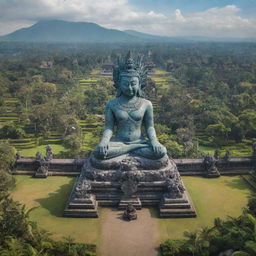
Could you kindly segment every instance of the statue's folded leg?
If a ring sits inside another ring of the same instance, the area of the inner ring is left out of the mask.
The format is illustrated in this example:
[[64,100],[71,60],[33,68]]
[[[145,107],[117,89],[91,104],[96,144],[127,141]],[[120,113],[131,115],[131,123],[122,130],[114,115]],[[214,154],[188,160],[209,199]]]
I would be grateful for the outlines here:
[[133,151],[133,153],[139,156],[140,156],[150,159],[159,159],[163,157],[167,154],[167,151],[165,147],[163,145],[161,149],[158,153],[155,153],[152,148],[148,145],[147,147],[137,149]]
[[107,149],[107,154],[104,156],[102,156],[97,148],[93,151],[93,155],[94,154],[96,158],[101,159],[108,159],[112,158],[129,153],[129,152],[147,147],[149,146],[146,144],[130,144],[118,143],[114,143],[110,142],[109,147],[108,151]]

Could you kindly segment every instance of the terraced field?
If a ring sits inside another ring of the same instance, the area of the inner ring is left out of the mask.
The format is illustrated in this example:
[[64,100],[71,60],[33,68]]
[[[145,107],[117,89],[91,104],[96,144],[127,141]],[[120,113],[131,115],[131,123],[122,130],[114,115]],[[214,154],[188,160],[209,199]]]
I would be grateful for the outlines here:
[[[8,139],[9,143],[12,145],[25,156],[29,156],[37,150],[41,151],[41,144],[45,145],[47,144],[56,145],[56,154],[65,150],[62,145],[62,135],[53,128],[48,138],[35,138],[34,131],[35,133],[35,127],[31,124],[26,124],[24,127],[27,137],[23,139]],[[94,129],[102,129],[104,121],[102,117],[97,117],[98,122],[88,123],[83,120],[79,120],[78,122],[84,136],[84,150],[91,150],[99,142],[99,135],[96,139],[93,133]],[[6,95],[4,103],[4,108],[0,115],[0,127],[8,122],[19,121],[20,112],[19,112],[17,107],[19,103],[19,99],[9,96],[11,95]],[[80,85],[81,91],[85,91],[90,88],[99,84],[104,81],[108,84],[112,84],[112,77],[104,77],[100,76],[101,70],[99,69],[95,69],[86,77],[77,79]],[[177,84],[178,82],[175,78],[170,75],[170,73],[160,69],[156,69],[154,73],[149,75],[155,82],[159,94],[163,94],[166,89],[172,84]],[[221,151],[221,155],[224,155],[227,149],[231,151],[232,156],[238,156],[243,157],[251,155],[251,147],[250,143],[235,143],[235,142],[222,148]],[[196,137],[198,139],[200,150],[206,153],[213,153],[216,149],[204,143],[204,142],[209,140],[203,131],[197,131]],[[156,98],[150,98],[154,107],[154,111],[157,111],[158,107]],[[59,84],[57,87],[57,92],[61,93],[64,88]]]
[[17,98],[10,97],[6,96],[4,102],[4,107],[2,112],[1,110],[0,117],[0,128],[3,123],[13,121],[18,121],[19,119],[19,114],[21,114],[17,111],[16,106],[19,102]]
[[[24,129],[26,133],[26,138],[16,139],[0,140],[0,142],[5,142],[7,141],[13,146],[24,156],[34,156],[37,151],[45,153],[45,148],[48,143],[53,147],[53,152],[56,154],[67,151],[62,144],[63,135],[57,131],[53,128],[50,135],[46,138],[36,138],[34,133],[36,128],[31,124],[29,123],[24,125]],[[0,116],[0,127],[9,122],[14,122],[19,121],[20,112],[18,110],[17,106],[19,102],[18,98],[9,97],[9,95],[6,95],[4,103],[4,111],[1,111]],[[81,128],[82,132],[85,138],[84,150],[91,150],[93,145],[98,143],[98,139],[93,135],[92,131],[99,128],[100,129],[103,125],[103,121],[99,122],[87,123],[83,120],[79,120],[78,123]],[[95,68],[89,76],[82,79],[78,79],[81,91],[85,91],[92,86],[96,86],[102,79],[108,83],[112,83],[110,77],[101,77],[100,74],[101,70]],[[61,94],[64,89],[61,85],[57,85],[57,93]],[[101,119],[100,117],[95,119]]]
[[[252,143],[253,142],[244,140],[240,143],[238,143],[234,141],[229,141],[229,144],[220,148],[220,152],[221,156],[224,156],[226,152],[226,150],[229,150],[231,154],[231,156],[243,157],[247,157],[251,156],[252,152]],[[199,143],[199,148],[202,152],[207,153],[214,154],[215,148],[211,146],[210,145],[208,138],[204,131],[197,130],[196,133],[196,137]]]

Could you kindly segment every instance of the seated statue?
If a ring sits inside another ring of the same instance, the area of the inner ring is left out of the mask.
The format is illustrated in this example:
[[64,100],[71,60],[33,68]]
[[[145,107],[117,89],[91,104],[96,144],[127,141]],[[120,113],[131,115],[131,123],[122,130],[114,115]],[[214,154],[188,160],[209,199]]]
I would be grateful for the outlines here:
[[[114,70],[113,74],[114,84],[117,93],[117,97],[108,101],[106,107],[105,128],[102,139],[94,151],[93,154],[95,158],[104,160],[114,158],[129,153],[149,159],[162,159],[167,153],[166,149],[157,139],[153,119],[153,109],[152,104],[150,101],[143,98],[143,89],[146,84],[146,70],[143,65],[141,60],[137,63],[132,59],[130,51],[124,61],[119,61],[118,65]],[[142,125],[144,124],[146,136],[144,137],[141,130]]]
[[137,219],[137,215],[135,207],[130,203],[129,202],[126,208],[126,209],[123,214],[123,218],[126,220],[130,220],[129,221]]

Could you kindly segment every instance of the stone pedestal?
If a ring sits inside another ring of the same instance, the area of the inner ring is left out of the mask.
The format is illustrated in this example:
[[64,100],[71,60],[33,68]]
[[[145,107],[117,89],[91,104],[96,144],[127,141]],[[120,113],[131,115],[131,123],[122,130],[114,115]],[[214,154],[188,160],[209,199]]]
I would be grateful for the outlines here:
[[208,169],[207,168],[205,175],[203,175],[207,178],[216,178],[220,177],[220,173],[216,166],[214,166],[216,165],[212,166]]
[[[64,212],[64,216],[71,217],[98,217],[97,206],[108,207],[116,207],[121,210],[125,210],[129,202],[137,209],[144,207],[159,207],[160,211],[160,217],[195,217],[196,213],[188,196],[179,174],[175,163],[167,155],[161,159],[157,160],[150,160],[140,157],[128,154],[109,160],[97,160],[92,156],[86,160],[81,173],[74,187]],[[90,199],[87,198],[90,194]]]
[[134,198],[130,197],[131,198],[122,197],[118,205],[118,209],[121,210],[125,210],[130,202],[134,207],[136,210],[140,210],[142,209],[142,205],[140,199],[137,197]]
[[83,198],[79,199],[80,198],[75,198],[69,202],[66,208],[65,208],[63,216],[66,217],[89,217],[94,218],[98,217],[98,203],[95,199],[95,196],[91,195],[91,196],[87,198]]
[[160,208],[160,217],[165,218],[179,218],[192,217],[196,217],[196,212],[192,203],[188,196],[186,190],[183,194],[182,198],[169,198],[165,197],[161,200],[159,208]]
[[217,161],[213,155],[209,155],[209,154],[204,157],[204,161],[203,162],[205,170],[205,174],[204,176],[208,178],[216,178],[220,176],[220,173],[216,165]]
[[41,166],[39,167],[38,167],[34,175],[35,178],[47,178],[48,174],[48,166]]

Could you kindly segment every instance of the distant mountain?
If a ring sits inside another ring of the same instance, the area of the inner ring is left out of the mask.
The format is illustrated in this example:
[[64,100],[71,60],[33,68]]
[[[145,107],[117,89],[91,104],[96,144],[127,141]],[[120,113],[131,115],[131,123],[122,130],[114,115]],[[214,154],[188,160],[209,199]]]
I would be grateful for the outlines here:
[[125,30],[124,32],[128,34],[129,35],[136,37],[142,40],[149,41],[175,41],[176,39],[175,37],[171,37],[161,36],[153,35],[145,33],[140,32],[133,30]]
[[158,36],[145,33],[143,33],[133,30],[125,30],[124,32],[128,34],[136,37],[142,39],[140,40],[149,41],[168,42],[256,42],[256,38],[236,38],[232,37],[228,38],[222,37],[216,37],[196,36],[177,36],[173,37],[163,36]]
[[94,23],[84,22],[72,22],[57,20],[51,20],[47,21],[40,21],[30,27],[21,29],[7,35],[1,37],[0,39],[6,41],[14,41],[37,42],[76,42],[99,43],[112,43],[133,41],[135,42],[139,39],[122,31],[111,29],[107,29],[98,25]]
[[31,42],[53,42],[74,43],[78,42],[83,43],[122,43],[129,42],[127,43],[150,42],[177,42],[175,43],[184,42],[256,42],[256,38],[218,38],[194,36],[173,37],[150,35],[152,34],[143,33],[133,30],[128,30],[122,31],[114,29],[107,29],[95,23],[85,22],[72,22],[57,20],[46,20],[44,21],[40,21],[30,27],[17,30],[14,32],[0,37],[0,41],[8,41]]
[[246,42],[256,42],[256,38],[248,38],[230,37],[215,37],[197,36],[179,36],[181,37],[177,37],[180,41],[184,41],[197,42],[228,42],[226,43],[231,42],[235,43]]

